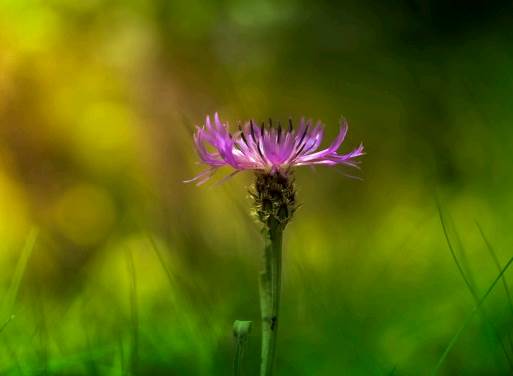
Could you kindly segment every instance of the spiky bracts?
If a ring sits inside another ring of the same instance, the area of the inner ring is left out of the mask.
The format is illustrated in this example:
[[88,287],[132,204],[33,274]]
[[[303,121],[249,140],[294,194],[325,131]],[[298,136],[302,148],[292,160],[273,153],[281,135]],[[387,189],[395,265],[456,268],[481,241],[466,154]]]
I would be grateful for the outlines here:
[[278,225],[282,230],[291,219],[298,206],[296,201],[294,179],[291,171],[285,174],[279,173],[269,174],[271,173],[256,173],[256,181],[250,190],[250,194],[254,201],[254,213],[257,219],[269,229]]

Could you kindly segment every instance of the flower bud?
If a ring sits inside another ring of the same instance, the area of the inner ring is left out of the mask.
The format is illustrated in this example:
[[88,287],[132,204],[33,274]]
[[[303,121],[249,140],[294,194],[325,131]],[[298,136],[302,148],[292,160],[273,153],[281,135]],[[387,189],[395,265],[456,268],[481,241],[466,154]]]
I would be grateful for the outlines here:
[[291,173],[284,173],[277,172],[273,173],[257,173],[255,182],[250,192],[254,202],[254,212],[257,219],[261,222],[269,229],[279,226],[283,229],[291,219],[294,213],[297,208],[295,196],[294,180]]

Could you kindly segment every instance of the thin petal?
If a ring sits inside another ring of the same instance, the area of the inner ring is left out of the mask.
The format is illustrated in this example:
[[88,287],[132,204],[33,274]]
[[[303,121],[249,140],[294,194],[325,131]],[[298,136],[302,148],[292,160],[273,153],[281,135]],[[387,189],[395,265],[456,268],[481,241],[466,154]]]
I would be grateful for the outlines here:
[[[199,180],[200,182],[204,180],[205,178],[205,181],[208,180],[217,169],[215,168],[212,168],[205,170],[200,173],[193,178],[191,179],[186,180],[182,181],[185,183],[189,183],[194,182]],[[200,184],[199,182],[198,185]]]
[[340,125],[339,132],[336,138],[329,147],[321,151],[296,158],[298,162],[305,162],[325,157],[332,153],[336,152],[340,147],[344,140],[346,136],[348,128],[347,122],[343,119]]

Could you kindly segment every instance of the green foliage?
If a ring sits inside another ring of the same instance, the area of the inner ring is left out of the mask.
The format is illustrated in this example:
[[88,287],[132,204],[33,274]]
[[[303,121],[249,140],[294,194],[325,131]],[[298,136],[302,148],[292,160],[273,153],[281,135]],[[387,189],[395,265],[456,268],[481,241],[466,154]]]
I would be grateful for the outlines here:
[[[449,2],[328,2],[308,0],[203,2],[187,0],[122,1],[4,0],[0,10],[0,375],[225,375],[232,371],[234,349],[231,328],[235,317],[253,321],[256,325],[247,337],[243,370],[249,376],[258,374],[260,358],[259,342],[258,271],[263,241],[249,212],[252,202],[246,196],[253,174],[240,174],[216,186],[198,187],[181,183],[200,171],[190,135],[207,113],[219,112],[236,130],[236,121],[309,117],[325,120],[327,139],[333,138],[341,114],[349,120],[348,146],[364,142],[367,152],[360,171],[323,168],[295,170],[294,195],[291,186],[283,186],[288,216],[299,205],[283,239],[283,291],[277,352],[277,375],[418,375],[437,370],[439,375],[511,374],[513,309],[510,297],[513,212],[513,139],[511,9],[507,4],[469,4],[463,10]],[[434,191],[443,203],[441,227]]]

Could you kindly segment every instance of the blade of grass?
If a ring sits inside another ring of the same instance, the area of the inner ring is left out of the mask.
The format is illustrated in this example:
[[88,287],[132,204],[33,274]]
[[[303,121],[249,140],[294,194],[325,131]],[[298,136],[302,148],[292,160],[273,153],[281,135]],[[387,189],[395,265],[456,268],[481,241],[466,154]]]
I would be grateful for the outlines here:
[[[485,243],[488,250],[493,260],[499,271],[501,270],[501,264],[493,247],[488,239],[485,235],[483,230],[479,223],[475,220],[476,226],[477,226],[482,238]],[[502,281],[505,292],[508,302],[509,308],[513,318],[513,303],[510,291],[506,278],[505,279],[503,275]],[[510,332],[506,337],[508,341],[510,347],[513,351],[513,344]]]
[[465,284],[469,290],[473,298],[476,299],[477,295],[475,290],[469,279],[468,280],[467,275],[458,259],[453,245],[449,237],[447,224],[445,219],[439,202],[437,200],[437,206],[439,214],[439,217],[445,238],[452,258],[455,263],[457,267],[459,272],[463,279]]
[[131,250],[127,250],[127,268],[130,279],[130,315],[131,333],[132,339],[131,344],[130,363],[132,375],[138,375],[139,361],[139,325],[137,301],[137,282],[133,254]]
[[[178,282],[174,274],[173,274],[168,266],[160,249],[152,235],[146,232],[146,237],[148,238],[149,244],[152,249],[156,255],[160,265],[165,274],[169,284],[172,293],[167,296],[172,301],[172,306],[176,308],[179,306],[178,301],[176,294],[177,284]],[[181,303],[185,306],[185,301]]]
[[11,315],[4,323],[0,328],[0,333],[4,332],[3,331],[7,326],[15,317],[15,315]]
[[86,353],[84,357],[84,368],[87,369],[87,374],[92,376],[94,375],[98,375],[99,373],[98,367],[95,360],[93,356],[94,351],[93,346],[91,342],[91,338],[87,323],[85,320],[82,324],[84,330],[86,350]]
[[[475,277],[469,264],[467,253],[465,246],[464,246],[459,233],[451,217],[447,217],[453,230],[454,242],[455,246],[452,248],[459,253],[455,256],[460,260],[461,268],[466,272],[466,276],[469,284],[472,288],[473,294],[475,300],[479,295],[479,293],[477,285],[475,281]],[[449,234],[449,230],[447,233]]]
[[125,361],[124,348],[123,339],[121,334],[119,334],[118,339],[118,345],[120,364],[120,374],[123,376],[128,375],[127,369],[126,369],[125,365]]
[[[438,201],[437,202],[440,219],[446,241],[453,259],[460,273],[476,304],[478,303],[479,299],[474,283],[466,276],[471,274],[469,270],[468,274],[464,272],[464,269],[455,253],[454,248],[450,239],[447,226],[443,214],[441,207]],[[501,337],[497,329],[489,318],[484,309],[480,309],[480,314],[485,324],[489,331],[489,336],[494,336],[501,347],[509,367],[513,373],[513,362]],[[456,231],[455,232],[461,249],[462,248],[461,241]],[[461,255],[465,255],[464,251]]]
[[6,316],[10,317],[13,313],[16,300],[21,282],[26,269],[27,264],[36,243],[38,232],[36,228],[30,230],[15,268],[14,273],[3,303],[2,316]]
[[41,294],[38,290],[35,298],[34,315],[36,319],[37,325],[37,330],[38,338],[39,342],[37,350],[38,363],[39,367],[39,374],[45,376],[49,374],[50,353],[49,344],[49,335],[47,323],[47,319],[43,299]]
[[[113,344],[110,345],[98,346],[91,353],[87,350],[60,357],[55,357],[55,356],[48,360],[47,370],[47,374],[52,375],[68,375],[70,369],[77,365],[82,365],[86,358],[90,357],[99,365],[101,359],[104,359],[106,355],[112,355],[116,350]],[[34,361],[23,361],[23,366],[27,368],[25,374],[30,375],[42,375],[41,363],[42,364],[40,359]],[[87,373],[88,376],[91,374]]]
[[469,324],[474,316],[479,310],[489,295],[493,290],[495,286],[509,268],[513,262],[513,257],[511,257],[492,283],[474,307],[461,326],[451,339],[441,356],[435,367],[431,373],[431,375],[436,375],[446,358],[449,353],[456,343],[462,333],[466,328]]
[[150,246],[153,250],[154,251],[161,266],[164,272],[165,273],[169,283],[174,290],[176,282],[175,278],[167,265],[166,260],[165,262],[164,257],[156,243],[155,239],[148,233],[146,233],[146,236],[149,242]]
[[[162,268],[167,278],[171,293],[169,296],[172,306],[175,311],[173,313],[180,321],[182,323],[185,330],[190,333],[190,338],[197,337],[198,333],[198,326],[194,319],[189,313],[195,312],[191,301],[186,294],[184,295],[180,287],[189,283],[182,277],[171,270],[166,261],[162,251],[152,235],[146,232],[150,247],[153,249]],[[210,355],[207,348],[202,341],[198,341],[196,355],[201,358],[208,359]],[[208,362],[203,362],[199,361],[198,363],[200,367],[207,367]],[[208,315],[206,310],[204,314],[204,319],[209,320]]]
[[16,374],[22,376],[26,375],[22,368],[20,361],[16,352],[12,346],[12,345],[8,336],[4,336],[2,337],[3,347],[6,351],[11,361],[14,365],[10,366],[12,370],[12,374]]
[[[501,270],[501,264],[494,249],[488,239],[485,235],[483,230],[479,223],[475,221],[476,225],[485,244],[493,260],[499,271]],[[509,307],[511,311],[512,315],[513,315],[513,302],[511,296],[510,290],[508,284],[506,280],[503,275],[502,281],[503,285],[508,301]]]
[[[190,334],[191,338],[198,334],[198,330],[197,325],[192,317],[187,313],[195,311],[189,298],[181,294],[181,290],[179,287],[186,284],[186,281],[177,274],[173,273],[166,261],[162,251],[152,235],[146,232],[146,235],[149,241],[149,245],[155,253],[160,264],[167,278],[171,294],[167,297],[171,300],[172,307],[175,311],[172,313],[182,322],[183,326]],[[200,340],[198,344],[197,356],[205,358],[209,356]],[[201,361],[199,364],[203,364]]]

